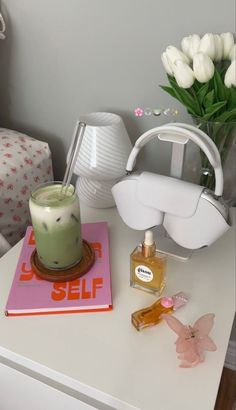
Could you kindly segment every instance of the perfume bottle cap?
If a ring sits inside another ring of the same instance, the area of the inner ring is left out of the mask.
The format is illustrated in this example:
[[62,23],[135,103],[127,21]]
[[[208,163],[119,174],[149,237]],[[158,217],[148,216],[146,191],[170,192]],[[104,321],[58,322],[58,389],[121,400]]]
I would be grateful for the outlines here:
[[146,232],[145,230],[145,234],[144,243],[145,245],[149,246],[153,245],[154,241],[153,236],[153,232],[151,230],[147,230]]
[[145,258],[154,256],[156,251],[156,244],[153,238],[153,233],[151,230],[147,230],[146,232],[145,230],[145,237],[143,242],[142,243],[142,251],[143,255]]

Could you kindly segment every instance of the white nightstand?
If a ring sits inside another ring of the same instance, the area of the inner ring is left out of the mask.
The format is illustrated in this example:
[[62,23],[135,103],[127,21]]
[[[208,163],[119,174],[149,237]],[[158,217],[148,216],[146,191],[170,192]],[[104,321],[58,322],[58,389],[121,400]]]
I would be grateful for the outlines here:
[[176,356],[174,342],[177,336],[163,323],[139,333],[131,326],[130,317],[132,312],[153,302],[156,297],[129,287],[129,254],[142,239],[143,233],[131,230],[124,225],[117,213],[116,209],[101,210],[82,207],[82,222],[107,220],[109,225],[113,297],[114,309],[109,312],[22,317],[4,317],[4,308],[11,284],[21,246],[21,241],[0,260],[0,363],[0,402],[5,404],[4,410],[13,410],[11,394],[18,398],[16,410],[23,409],[26,403],[23,399],[30,399],[32,409],[43,409],[52,408],[51,404],[65,403],[64,408],[72,409],[129,410],[133,409],[150,410],[213,410],[235,312],[235,226],[209,248],[196,251],[188,262],[179,262],[169,259],[168,266],[167,286],[164,294],[173,294],[183,290],[190,295],[190,302],[176,313],[176,317],[186,323],[192,323],[203,314],[211,312],[216,314],[215,323],[211,335],[217,346],[217,352],[206,352],[206,361],[194,369],[179,369]]

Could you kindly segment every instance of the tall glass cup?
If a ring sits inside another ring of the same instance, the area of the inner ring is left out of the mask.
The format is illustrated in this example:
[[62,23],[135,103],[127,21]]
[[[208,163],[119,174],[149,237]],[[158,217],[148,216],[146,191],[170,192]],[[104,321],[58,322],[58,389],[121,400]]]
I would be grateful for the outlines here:
[[79,262],[82,256],[82,242],[81,231],[80,208],[79,200],[76,193],[74,186],[70,185],[67,189],[62,189],[62,182],[50,182],[38,186],[31,194],[29,204],[36,244],[37,253],[41,263],[47,268],[54,270],[66,269],[73,266]]

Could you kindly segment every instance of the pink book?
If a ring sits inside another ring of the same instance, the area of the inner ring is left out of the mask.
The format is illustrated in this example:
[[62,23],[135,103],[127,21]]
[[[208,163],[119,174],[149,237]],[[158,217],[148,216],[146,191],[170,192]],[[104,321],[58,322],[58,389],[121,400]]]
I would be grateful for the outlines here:
[[5,310],[6,316],[60,313],[72,313],[108,310],[112,309],[111,281],[109,255],[108,227],[106,222],[97,222],[95,223],[86,223],[82,224],[82,237],[92,245],[95,251],[95,263],[89,272],[83,276],[70,282],[56,283],[46,281],[37,277],[31,268],[30,257],[35,247],[34,235],[31,225],[27,229],[22,248]]

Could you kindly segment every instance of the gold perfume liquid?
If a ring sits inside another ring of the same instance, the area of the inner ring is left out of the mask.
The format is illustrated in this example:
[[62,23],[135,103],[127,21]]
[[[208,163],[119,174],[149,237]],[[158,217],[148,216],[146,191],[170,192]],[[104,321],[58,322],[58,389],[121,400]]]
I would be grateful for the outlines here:
[[183,306],[187,303],[188,299],[187,295],[183,292],[180,292],[175,295],[171,297],[163,297],[159,299],[154,303],[150,306],[142,309],[135,312],[131,315],[131,321],[134,327],[139,331],[147,327],[153,326],[159,323],[162,319],[162,314],[171,314],[176,310]]
[[165,286],[166,276],[167,256],[157,251],[155,243],[153,239],[153,235],[152,231],[145,231],[145,238],[142,245],[137,246],[131,254],[130,259],[130,285],[133,287],[153,293],[160,296]]

